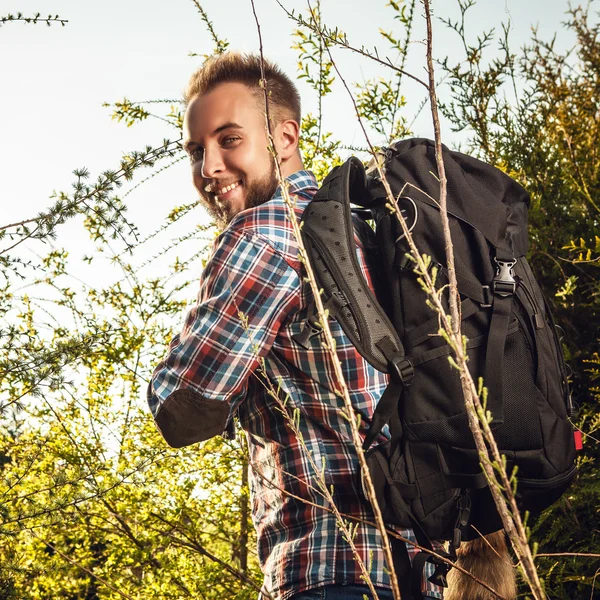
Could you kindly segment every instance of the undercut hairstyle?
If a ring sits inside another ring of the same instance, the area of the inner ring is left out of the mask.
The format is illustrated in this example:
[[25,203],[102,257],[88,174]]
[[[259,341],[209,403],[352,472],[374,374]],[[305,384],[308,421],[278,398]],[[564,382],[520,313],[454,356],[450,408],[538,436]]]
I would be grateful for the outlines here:
[[[194,97],[209,92],[222,83],[240,83],[246,85],[264,108],[264,91],[260,84],[261,76],[261,56],[230,51],[212,56],[192,75],[184,92],[184,103],[186,107]],[[269,110],[273,124],[277,126],[282,120],[292,119],[300,124],[301,118],[301,106],[299,93],[294,83],[280,68],[270,61],[264,58],[264,72],[267,83],[269,102]]]

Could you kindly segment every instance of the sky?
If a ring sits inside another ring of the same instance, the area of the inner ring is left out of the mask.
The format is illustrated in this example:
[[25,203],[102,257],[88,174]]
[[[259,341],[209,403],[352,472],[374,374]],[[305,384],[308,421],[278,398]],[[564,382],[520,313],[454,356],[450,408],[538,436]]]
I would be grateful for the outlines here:
[[[128,128],[110,118],[111,111],[102,104],[122,100],[178,99],[192,71],[203,61],[189,53],[209,54],[214,45],[193,1],[187,0],[158,1],[154,0],[3,0],[0,4],[0,16],[21,11],[26,17],[37,12],[57,14],[68,24],[47,26],[13,22],[0,27],[0,71],[3,77],[0,98],[0,210],[2,224],[30,217],[51,204],[50,195],[57,190],[68,190],[74,179],[72,170],[86,166],[94,177],[105,170],[117,168],[121,154],[177,136],[174,129],[159,119],[152,119]],[[549,39],[559,30],[569,4],[563,0],[480,0],[469,13],[466,30],[472,35],[511,20],[511,43],[515,49],[529,41],[532,26],[537,26],[541,37]],[[151,231],[173,207],[196,199],[187,163],[183,161],[127,196],[129,215],[139,225],[142,233]],[[323,21],[345,30],[353,44],[383,47],[379,27],[399,31],[385,0],[322,0]],[[231,47],[243,51],[258,51],[258,40],[250,0],[208,0],[201,2],[219,35],[229,40]],[[261,22],[265,55],[276,61],[291,77],[297,77],[297,52],[291,49],[293,24],[274,0],[256,0],[256,8]],[[364,145],[364,140],[354,121],[352,107],[346,94],[339,85],[324,105],[324,127],[348,144]],[[458,18],[456,0],[433,0],[435,33],[434,57],[458,55],[458,37],[441,24],[440,17]],[[379,67],[344,50],[336,50],[334,56],[348,81],[361,81],[380,74]],[[407,69],[424,78],[424,23],[419,2]],[[77,252],[85,237],[80,223],[70,223],[59,234],[60,243]],[[416,88],[406,85],[407,114],[414,114],[422,98]],[[305,111],[316,111],[316,99],[303,82],[298,81]],[[426,111],[415,124],[418,135],[432,136]],[[287,8],[306,12],[306,3],[301,0],[280,0]],[[441,132],[449,145],[456,140],[446,126]],[[569,37],[561,31],[558,44],[568,45]]]

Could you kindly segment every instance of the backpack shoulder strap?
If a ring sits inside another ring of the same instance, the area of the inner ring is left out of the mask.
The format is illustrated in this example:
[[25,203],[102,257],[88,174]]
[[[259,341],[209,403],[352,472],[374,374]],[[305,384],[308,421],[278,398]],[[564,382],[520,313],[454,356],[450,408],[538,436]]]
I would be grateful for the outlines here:
[[310,262],[315,272],[318,284],[323,289],[323,300],[330,312],[338,321],[346,334],[363,357],[376,369],[393,374],[396,370],[401,371],[399,365],[404,357],[404,349],[397,333],[363,275],[357,257],[352,214],[350,202],[363,206],[369,203],[367,192],[365,170],[359,159],[352,157],[342,165],[333,169],[305,210],[303,216],[302,234]]

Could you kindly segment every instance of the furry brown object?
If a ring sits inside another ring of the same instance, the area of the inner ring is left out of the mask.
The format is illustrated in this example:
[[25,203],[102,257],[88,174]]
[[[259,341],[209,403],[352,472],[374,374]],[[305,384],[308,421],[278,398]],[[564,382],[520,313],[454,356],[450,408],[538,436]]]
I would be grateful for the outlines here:
[[[515,573],[506,543],[504,531],[499,531],[468,542],[463,542],[457,551],[457,564],[494,589],[504,598],[508,600],[514,600],[517,595]],[[448,575],[449,588],[444,595],[444,600],[493,600],[496,596],[456,569],[451,569]]]

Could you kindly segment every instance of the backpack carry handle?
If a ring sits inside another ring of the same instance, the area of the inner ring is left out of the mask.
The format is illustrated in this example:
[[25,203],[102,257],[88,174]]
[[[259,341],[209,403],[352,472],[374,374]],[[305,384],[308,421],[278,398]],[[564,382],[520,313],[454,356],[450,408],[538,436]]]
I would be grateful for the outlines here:
[[342,165],[335,167],[328,175],[325,179],[321,187],[314,196],[313,200],[320,201],[334,200],[343,203],[350,203],[363,207],[367,207],[373,200],[367,192],[367,181],[364,167],[361,161],[357,158],[352,156]]

